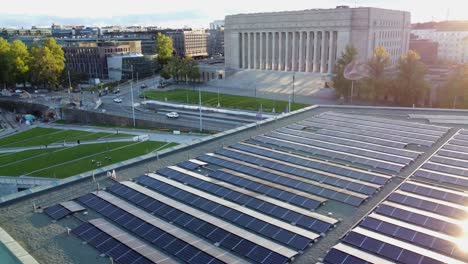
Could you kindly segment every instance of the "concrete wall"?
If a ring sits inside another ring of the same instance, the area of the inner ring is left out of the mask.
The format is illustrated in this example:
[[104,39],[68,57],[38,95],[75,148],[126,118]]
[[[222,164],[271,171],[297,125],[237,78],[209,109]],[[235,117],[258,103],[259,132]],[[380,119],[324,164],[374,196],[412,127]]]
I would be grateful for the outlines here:
[[[71,123],[78,123],[85,124],[96,123],[117,126],[133,126],[133,119],[129,117],[119,116],[103,113],[86,111],[77,109],[60,109],[62,119],[66,120]],[[194,129],[180,125],[161,123],[149,120],[136,119],[136,127],[155,128],[163,128],[161,129],[169,128],[173,129],[176,128],[190,130]]]

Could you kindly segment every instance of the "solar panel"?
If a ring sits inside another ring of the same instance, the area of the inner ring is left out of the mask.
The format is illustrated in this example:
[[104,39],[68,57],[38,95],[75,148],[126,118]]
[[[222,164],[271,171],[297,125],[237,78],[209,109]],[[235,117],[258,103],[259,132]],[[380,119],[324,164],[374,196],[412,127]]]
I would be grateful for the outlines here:
[[[126,212],[107,201],[93,194],[88,194],[78,198],[78,201],[114,221],[118,223],[123,227],[127,228],[127,224],[133,221],[140,221],[142,224],[146,221],[135,219],[138,218],[131,213]],[[157,247],[165,250],[177,257],[179,253],[172,253],[167,250],[178,239],[170,233],[167,232],[153,225],[147,223],[146,228],[142,228],[131,230],[133,233],[143,238]],[[221,261],[203,251],[200,248],[196,253],[196,255],[200,254],[205,255],[206,258],[209,259],[208,263],[222,263]],[[112,214],[104,208],[113,208]],[[190,243],[185,242],[186,246]]]
[[[344,132],[336,131],[325,129],[321,129],[316,132],[318,134],[330,136],[339,138],[343,138],[364,142],[375,144],[389,147],[402,149],[406,147],[407,144],[402,142],[395,141],[377,138],[375,137],[361,135],[348,133]],[[290,128],[289,125],[288,128]]]
[[[172,179],[188,185],[193,186],[208,193],[221,197],[232,202],[237,203],[287,222],[289,222],[320,234],[328,231],[333,225],[329,223],[310,217],[265,201],[230,189],[216,184],[199,179],[169,168],[165,168],[158,171],[158,174],[169,177]],[[296,196],[291,194],[294,198]]]
[[460,160],[449,158],[438,156],[433,156],[431,159],[432,162],[434,162],[447,165],[459,167],[463,169],[467,169],[468,171],[468,162],[463,160]]
[[[116,263],[129,264],[137,262],[143,264],[150,263],[154,263],[140,254],[133,250],[128,246],[115,239],[111,236],[102,231],[89,223],[85,223],[72,230],[72,233],[86,241],[90,245],[97,249],[100,253],[105,254],[113,258]],[[168,263],[172,262],[166,259]]]
[[341,113],[333,112],[327,112],[324,114],[338,116],[349,118],[353,120],[360,120],[376,122],[386,124],[391,124],[395,126],[417,128],[423,130],[429,130],[436,131],[444,133],[450,130],[450,128],[441,126],[430,125],[426,124],[416,123],[391,119],[374,117],[370,116],[360,115],[353,115]]
[[348,153],[365,157],[403,164],[407,165],[411,163],[412,159],[404,157],[396,156],[387,154],[382,152],[368,151],[362,148],[350,147],[343,145],[334,144],[322,141],[311,140],[306,138],[303,138],[275,132],[269,132],[264,135],[270,137],[277,138],[283,140],[296,143],[305,144],[309,146],[313,146],[330,150]]
[[293,150],[303,152],[309,155],[313,155],[319,157],[323,157],[327,159],[339,160],[354,164],[355,163],[365,166],[367,168],[377,168],[393,172],[399,172],[405,166],[402,164],[395,164],[368,158],[360,156],[353,155],[343,152],[338,152],[334,151],[311,146],[304,144],[301,145],[299,144],[262,136],[258,136],[254,138],[246,141],[251,143],[260,142],[266,144],[270,144],[275,146],[282,147]]
[[[255,169],[251,167],[245,166],[218,158],[206,155],[205,155],[198,158],[206,162],[214,164],[236,171],[247,174],[260,179],[280,185],[286,186],[290,188],[332,199],[355,206],[359,206],[365,199],[339,192],[333,191],[314,185],[297,180],[271,173],[263,170]],[[282,190],[275,188],[271,188],[263,184],[259,184],[256,182],[232,175],[228,178],[222,177],[217,178],[215,174],[210,175],[219,180],[226,181],[239,186],[244,186],[255,191],[275,198],[279,198],[279,195],[275,195],[274,192],[281,192]],[[294,203],[291,199],[291,203],[304,207],[306,206],[298,204],[303,202]],[[253,185],[257,187],[248,187]]]
[[365,128],[361,128],[357,129],[353,126],[349,126],[343,125],[338,122],[333,122],[327,123],[323,120],[316,120],[312,121],[302,121],[298,123],[304,126],[330,130],[335,132],[337,131],[347,133],[354,135],[361,135],[375,138],[380,139],[401,142],[405,143],[405,145],[410,144],[415,144],[429,147],[433,145],[434,141],[429,141],[412,138],[391,134],[384,130],[378,131],[371,131]]
[[[326,119],[316,118],[312,118],[298,123],[304,125],[308,125],[309,122],[316,123],[322,123],[326,125],[333,125],[348,128],[380,133],[386,135],[388,134],[401,137],[410,138],[405,140],[410,140],[414,142],[428,141],[434,143],[439,138],[435,136],[417,134],[409,132],[402,131],[390,130],[389,129],[372,126],[357,124],[348,123],[341,121]],[[414,138],[418,141],[413,141]],[[429,142],[424,142],[425,145]]]
[[468,187],[468,179],[466,179],[452,175],[452,176],[445,174],[434,172],[433,171],[421,170],[421,169],[416,171],[414,175],[411,177],[417,177],[431,180],[443,183],[448,183],[465,187]]
[[410,264],[417,263],[440,263],[440,264],[444,263],[412,251],[407,250],[385,242],[351,231],[351,232],[346,235],[342,241],[365,251],[376,254],[385,258],[387,258],[400,263]]
[[321,162],[316,160],[312,160],[302,157],[285,152],[264,148],[257,146],[250,145],[243,143],[245,144],[235,144],[229,147],[231,148],[263,156],[280,161],[288,162],[289,163],[298,165],[317,170],[320,170],[329,173],[362,181],[369,182],[374,184],[383,185],[391,178],[389,177],[385,177],[370,173],[362,171],[355,170],[341,166],[336,165],[329,163]]
[[389,205],[385,204],[380,204],[375,211],[376,213],[397,219],[403,221],[418,225],[425,228],[439,232],[454,236],[458,236],[459,234],[463,232],[462,228],[456,224],[422,214],[413,212],[399,208],[393,207]]
[[390,120],[381,119],[375,120],[367,120],[359,119],[352,115],[341,115],[327,112],[320,115],[320,118],[324,118],[328,119],[337,120],[349,123],[364,125],[398,131],[402,131],[424,135],[429,135],[439,137],[443,136],[448,130],[442,131],[431,130],[429,129],[415,128],[411,127],[413,123],[408,122],[400,125],[394,123]]
[[421,167],[428,170],[429,170],[446,173],[454,175],[460,175],[458,176],[468,177],[468,170],[466,170],[462,168],[453,167],[438,163],[427,162]]
[[419,246],[424,247],[431,250],[439,252],[445,255],[464,260],[468,260],[468,257],[463,250],[458,247],[458,245],[450,241],[427,234],[393,224],[378,220],[371,217],[368,217],[359,225],[368,229],[376,231]]
[[425,196],[430,197],[437,199],[451,202],[459,204],[464,206],[468,204],[468,197],[460,193],[458,194],[454,192],[450,192],[439,189],[433,188],[416,183],[407,182],[400,187],[401,190],[414,193]]
[[[188,192],[147,176],[142,176],[137,179],[138,183],[174,199],[190,205],[200,210],[218,217],[249,230],[262,235],[282,244],[298,250],[303,250],[313,242],[309,239],[293,232],[285,230],[278,226],[270,224],[243,212],[227,206],[213,202],[205,198]],[[277,233],[273,235],[267,233],[262,230],[268,226],[277,229]],[[287,235],[298,238],[297,240],[286,242],[282,238]],[[230,212],[236,214],[236,218],[231,218],[228,213]],[[283,236],[277,234],[280,231],[284,232]]]
[[327,264],[343,264],[347,263],[360,264],[366,264],[370,262],[365,261],[353,256],[338,250],[334,248],[332,248],[327,254],[324,259],[324,263]]
[[[238,237],[242,241],[247,239],[236,234],[197,217],[157,200],[146,195],[143,195],[149,198],[149,202],[134,202],[136,194],[141,194],[136,190],[122,184],[116,184],[108,188],[109,191],[126,199],[147,210],[151,213],[161,218],[179,225],[184,228],[209,240],[214,243],[220,243],[229,235]],[[277,253],[262,246],[254,243],[252,246],[252,250],[256,250],[264,252],[268,255]],[[167,213],[163,213],[158,209],[164,206],[171,210]],[[244,257],[249,258],[248,252],[243,252]],[[234,248],[225,248],[229,250],[234,250]]]
[[453,218],[463,220],[468,217],[468,212],[463,210],[446,205],[418,198],[409,196],[399,193],[393,193],[389,196],[388,200],[393,202],[402,204],[419,209],[431,212]]
[[55,204],[57,205],[54,205],[45,209],[44,212],[49,216],[55,220],[58,220],[74,212],[72,212],[61,205],[59,204]]
[[192,162],[190,161],[184,161],[178,164],[178,166],[179,166],[186,169],[190,170],[194,170],[198,168],[199,166],[200,168],[200,165]]
[[291,174],[302,178],[312,180],[321,183],[350,190],[367,195],[375,193],[378,189],[376,186],[370,186],[345,178],[338,178],[335,176],[330,176],[302,168],[293,164],[275,160],[275,162],[264,158],[256,157],[237,151],[232,151],[228,149],[224,149],[216,152],[218,154],[238,160],[242,161],[285,173]]
[[275,131],[282,133],[296,136],[314,140],[318,140],[320,141],[349,146],[375,151],[406,157],[413,159],[417,158],[420,154],[415,152],[383,146],[368,143],[360,141],[355,141],[343,138],[332,137],[325,135],[316,134],[300,131],[288,129],[278,129]]

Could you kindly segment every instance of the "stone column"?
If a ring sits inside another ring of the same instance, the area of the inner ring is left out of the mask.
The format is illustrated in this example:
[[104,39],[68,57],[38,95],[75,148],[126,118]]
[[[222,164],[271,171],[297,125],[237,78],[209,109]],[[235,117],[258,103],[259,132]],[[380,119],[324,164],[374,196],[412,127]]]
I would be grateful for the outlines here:
[[318,31],[315,31],[314,34],[314,45],[313,62],[313,72],[318,72]]
[[311,42],[310,35],[311,37],[310,31],[307,31],[306,42],[306,59],[305,68],[305,72],[309,72],[310,70],[310,40]]
[[263,38],[263,32],[260,32],[260,49],[259,62],[260,66],[259,64],[259,69],[262,70],[264,69],[264,61],[265,63],[263,56],[264,52],[263,43],[264,43]]
[[289,32],[286,32],[285,37],[286,35],[285,44],[285,51],[284,66],[284,70],[287,71],[289,70],[289,44]]
[[266,32],[266,36],[265,40],[266,47],[265,64],[265,70],[269,70],[270,68],[270,63],[271,59],[269,52],[270,54],[270,47],[269,49],[270,43],[270,32]]
[[242,68],[247,69],[249,68],[247,64],[247,57],[249,53],[248,53],[249,51],[248,46],[249,44],[247,40],[247,33],[242,33],[243,38],[242,39],[242,45],[243,49],[242,56]]
[[276,55],[275,57],[276,49],[276,32],[272,32],[272,43],[271,60],[271,70],[275,70],[276,68]]
[[300,35],[299,56],[299,64],[298,71],[303,72],[304,70],[303,64],[304,62],[303,56],[304,56],[303,52],[304,46],[303,41],[304,41],[303,37],[303,33],[304,32],[300,31]]
[[326,43],[326,31],[322,31],[322,37],[321,52],[321,56],[320,71],[321,73],[325,73],[324,71],[326,60],[325,61],[326,49],[325,45]]
[[248,54],[247,52],[248,56],[248,69],[251,69],[252,67],[252,57],[251,59],[252,51],[252,37],[250,31],[248,34]]
[[328,74],[331,74],[333,71],[334,59],[333,61],[334,47],[334,32],[332,31],[330,31],[330,39],[329,50],[328,67]]
[[291,71],[296,71],[297,60],[296,55],[297,57],[296,51],[297,41],[297,37],[296,39],[297,32],[293,31],[292,34],[292,52],[291,59],[292,57],[291,64]]
[[282,50],[283,46],[282,41],[282,32],[277,32],[279,33],[278,44],[279,47],[278,52],[279,57],[278,60],[278,65],[277,69],[280,70],[282,70],[282,67],[284,59],[283,58],[284,54]]
[[257,32],[254,32],[253,35],[253,41],[254,45],[253,54],[253,69],[257,69],[257,53],[258,55],[257,50]]

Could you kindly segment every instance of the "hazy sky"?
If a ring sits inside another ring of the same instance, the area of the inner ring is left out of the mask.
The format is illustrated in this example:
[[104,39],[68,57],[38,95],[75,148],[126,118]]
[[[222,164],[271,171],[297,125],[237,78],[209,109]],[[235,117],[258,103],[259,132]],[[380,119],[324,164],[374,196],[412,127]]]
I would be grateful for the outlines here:
[[337,5],[362,6],[368,6],[402,10],[410,11],[412,15],[412,21],[416,22],[445,20],[447,16],[451,20],[468,20],[468,0],[362,0],[358,1],[334,0],[213,0],[80,0],[76,1],[56,0],[0,0],[0,27],[28,27],[32,25],[43,26],[49,26],[53,23],[57,24],[104,25],[152,25],[166,27],[182,27],[186,25],[194,27],[207,27],[210,21],[224,18],[225,15],[243,13],[310,9],[317,8],[333,8]]

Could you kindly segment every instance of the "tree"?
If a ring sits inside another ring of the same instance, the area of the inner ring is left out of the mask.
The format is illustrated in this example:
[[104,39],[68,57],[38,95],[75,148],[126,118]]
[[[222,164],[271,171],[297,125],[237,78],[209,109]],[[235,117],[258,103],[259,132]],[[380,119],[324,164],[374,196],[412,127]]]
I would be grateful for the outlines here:
[[31,77],[33,82],[40,83],[46,86],[46,84],[55,86],[59,84],[60,77],[65,67],[65,60],[63,51],[60,45],[56,43],[55,39],[49,38],[44,41],[43,47],[33,47],[31,50],[32,62],[30,66],[32,72]]
[[367,91],[368,95],[373,101],[375,103],[377,99],[379,94],[384,90],[387,83],[384,77],[384,71],[386,67],[390,64],[390,55],[384,47],[380,46],[375,49],[371,58],[369,59],[368,64],[370,72],[370,77],[365,83],[365,90]]
[[158,62],[161,66],[166,65],[173,56],[173,46],[172,39],[169,37],[160,33],[157,34],[156,45],[156,52],[158,56]]
[[333,80],[334,87],[337,95],[341,97],[342,96],[346,98],[350,95],[351,81],[344,77],[344,70],[347,65],[357,58],[358,53],[356,49],[351,45],[347,45],[345,51],[341,53],[341,57],[337,61],[335,66],[335,70],[336,74]]
[[452,74],[450,76],[446,82],[438,89],[439,93],[437,95],[437,103],[439,107],[454,108],[461,107],[465,108],[468,106],[466,102],[468,98],[468,65],[464,64],[466,65],[461,66]]
[[194,60],[194,59],[190,57],[186,57],[184,60],[186,71],[185,69],[188,79],[193,81],[199,79],[200,77],[200,72],[198,64],[198,62]]
[[0,84],[3,84],[4,86],[11,81],[11,74],[10,76],[11,70],[11,60],[10,45],[5,39],[1,38],[0,39]]
[[401,56],[399,60],[397,84],[395,87],[395,96],[397,103],[401,104],[405,106],[417,105],[419,100],[424,98],[428,89],[428,85],[424,79],[426,72],[426,68],[420,61],[420,57],[418,53],[414,51],[410,50],[406,54]]
[[12,62],[11,73],[13,80],[17,83],[23,83],[24,87],[27,80],[28,80],[29,68],[31,57],[28,50],[26,46],[23,42],[19,40],[15,40],[11,45],[10,51],[11,57]]

